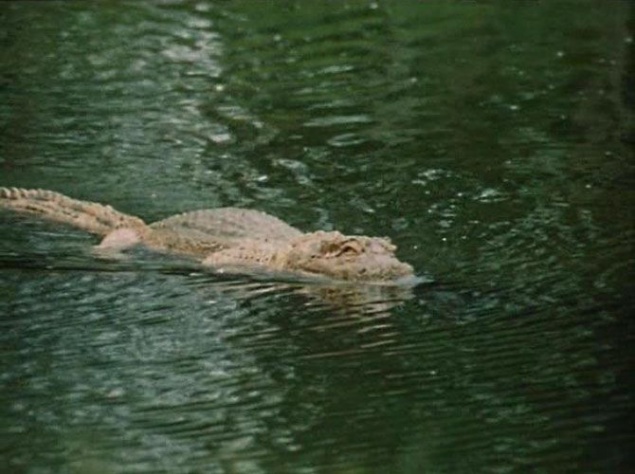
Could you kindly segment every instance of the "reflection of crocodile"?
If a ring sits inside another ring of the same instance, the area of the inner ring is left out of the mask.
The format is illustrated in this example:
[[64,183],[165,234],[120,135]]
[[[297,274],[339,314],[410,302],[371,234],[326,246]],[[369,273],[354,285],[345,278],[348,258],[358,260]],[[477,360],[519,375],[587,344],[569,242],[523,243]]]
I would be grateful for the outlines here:
[[307,275],[318,275],[347,280],[374,281],[387,281],[413,275],[413,267],[398,260],[394,253],[396,248],[388,239],[362,236],[346,236],[336,231],[304,233],[274,217],[258,211],[234,208],[224,208],[186,212],[148,225],[139,218],[122,213],[109,206],[91,202],[76,200],[52,191],[0,187],[0,208],[36,215],[45,219],[69,224],[104,238],[99,248],[126,248],[139,243],[154,250],[197,257],[205,264],[218,268],[262,268],[266,270],[292,272]]

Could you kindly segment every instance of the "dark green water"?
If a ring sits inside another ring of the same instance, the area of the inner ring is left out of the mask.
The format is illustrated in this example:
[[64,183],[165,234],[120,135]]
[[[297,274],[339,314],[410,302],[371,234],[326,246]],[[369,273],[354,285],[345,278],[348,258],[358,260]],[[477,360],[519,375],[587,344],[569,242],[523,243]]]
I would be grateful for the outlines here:
[[1,473],[510,473],[629,473],[633,443],[633,203],[633,10],[626,1],[582,0],[532,2],[118,2],[5,2],[0,5],[0,185],[53,189],[78,198],[108,203],[150,221],[193,208],[243,206],[265,210],[305,230],[326,229],[392,237],[402,258],[436,281],[401,292],[214,274],[160,256],[140,255],[118,262],[100,261],[89,252],[96,240],[72,229],[0,213]]

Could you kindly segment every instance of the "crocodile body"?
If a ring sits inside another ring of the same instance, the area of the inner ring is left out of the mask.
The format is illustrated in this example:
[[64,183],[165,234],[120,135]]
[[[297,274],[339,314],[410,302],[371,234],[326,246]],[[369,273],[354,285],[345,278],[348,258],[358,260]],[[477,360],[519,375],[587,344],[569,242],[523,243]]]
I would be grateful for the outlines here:
[[304,233],[275,217],[259,211],[236,208],[222,208],[194,211],[176,215],[148,225],[140,218],[120,212],[107,205],[74,199],[53,191],[44,190],[0,187],[0,208],[33,215],[56,222],[65,223],[102,237],[101,248],[125,248],[139,243],[153,250],[195,257],[204,264],[218,268],[244,269],[255,268],[329,277],[346,280],[387,281],[413,275],[413,267],[398,260],[395,255],[396,247],[386,238],[344,235],[337,231]]

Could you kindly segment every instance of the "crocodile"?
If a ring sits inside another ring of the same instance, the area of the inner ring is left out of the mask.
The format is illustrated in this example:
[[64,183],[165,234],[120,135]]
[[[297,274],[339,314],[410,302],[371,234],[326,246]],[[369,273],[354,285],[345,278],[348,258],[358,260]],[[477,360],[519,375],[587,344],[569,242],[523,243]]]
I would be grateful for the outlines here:
[[381,282],[394,281],[415,275],[412,266],[399,260],[395,254],[396,247],[388,238],[357,235],[345,235],[337,231],[318,231],[305,233],[277,218],[261,211],[230,207],[192,211],[179,214],[148,224],[138,217],[121,212],[108,205],[75,199],[51,190],[0,187],[0,208],[37,216],[43,219],[70,225],[103,238],[97,248],[121,250],[141,244],[154,251],[193,257],[204,265],[221,270],[261,269],[267,271],[282,272],[314,277],[319,276],[341,280]]

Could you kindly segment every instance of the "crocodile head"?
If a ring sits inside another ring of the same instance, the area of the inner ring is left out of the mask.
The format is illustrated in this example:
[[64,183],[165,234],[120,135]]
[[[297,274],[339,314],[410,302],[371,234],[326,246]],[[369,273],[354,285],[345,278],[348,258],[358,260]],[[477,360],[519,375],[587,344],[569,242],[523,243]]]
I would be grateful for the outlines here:
[[283,252],[282,258],[284,267],[289,270],[347,280],[362,281],[388,281],[414,275],[413,268],[409,265],[398,260],[395,254],[396,247],[386,238],[382,238],[359,236],[347,236],[335,231],[329,232],[319,231],[312,233],[305,234],[292,240],[289,247]]

